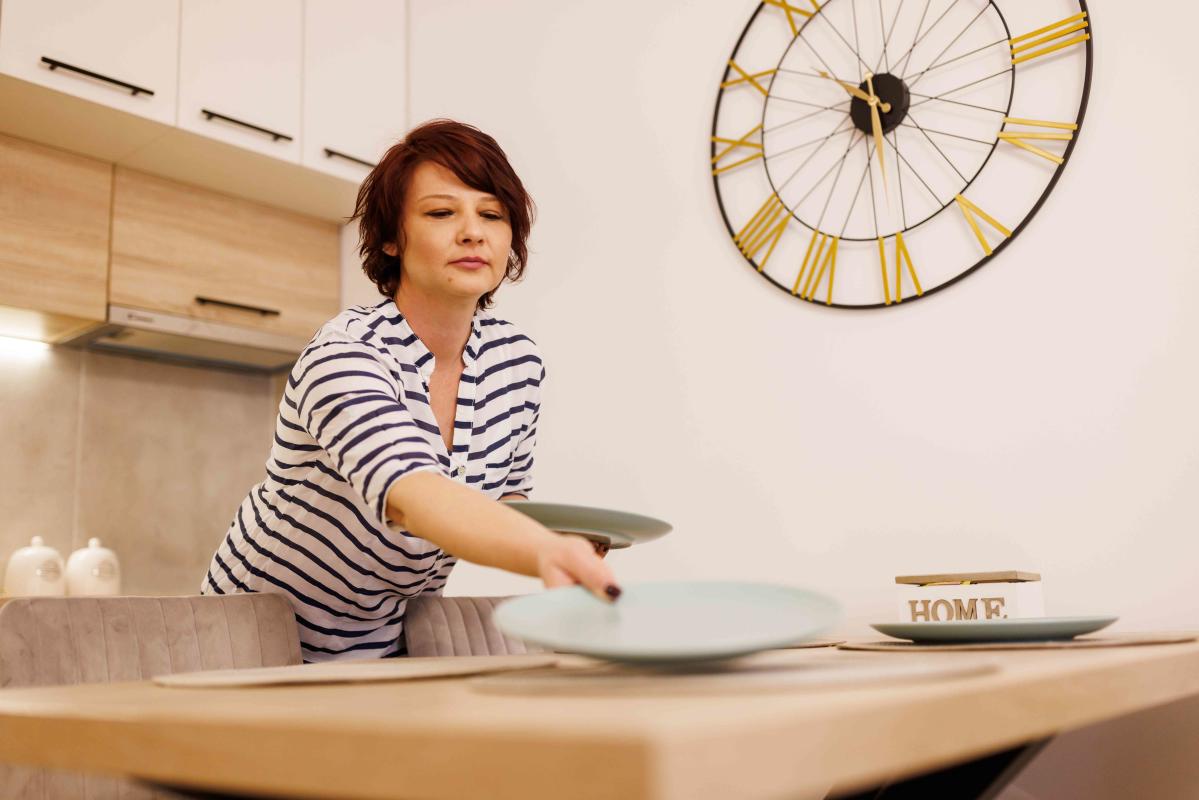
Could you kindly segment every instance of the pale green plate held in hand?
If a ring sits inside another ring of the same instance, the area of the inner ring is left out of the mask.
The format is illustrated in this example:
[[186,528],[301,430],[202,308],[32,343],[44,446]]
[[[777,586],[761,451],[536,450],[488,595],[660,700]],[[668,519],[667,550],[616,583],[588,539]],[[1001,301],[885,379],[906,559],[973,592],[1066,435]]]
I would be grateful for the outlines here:
[[755,583],[697,581],[693,582],[655,582],[626,585],[616,603],[606,603],[579,586],[561,588],[508,600],[497,607],[494,620],[504,633],[557,651],[580,654],[609,660],[647,664],[670,664],[723,659],[796,644],[810,638],[832,626],[841,614],[838,603],[825,595],[788,586]]
[[1086,616],[1082,617],[1052,617],[1007,619],[987,621],[965,621],[959,620],[939,622],[895,623],[873,624],[873,628],[889,636],[919,642],[960,642],[1047,641],[1068,639],[1102,629],[1116,621],[1119,617],[1109,616]]
[[672,526],[664,521],[635,513],[577,505],[517,500],[505,501],[505,504],[529,516],[549,529],[561,532],[577,534],[589,539],[608,543],[612,549],[620,549],[657,539],[672,530]]

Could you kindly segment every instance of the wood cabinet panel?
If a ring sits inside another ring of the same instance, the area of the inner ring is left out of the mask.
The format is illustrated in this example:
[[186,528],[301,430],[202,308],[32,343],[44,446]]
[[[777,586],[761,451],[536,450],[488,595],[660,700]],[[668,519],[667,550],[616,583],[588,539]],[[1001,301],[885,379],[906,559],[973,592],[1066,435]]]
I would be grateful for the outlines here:
[[17,139],[0,135],[0,305],[93,321],[105,319],[111,199],[113,175],[112,165]]
[[306,339],[339,310],[338,225],[118,167],[114,184],[110,299],[111,303],[216,321]]

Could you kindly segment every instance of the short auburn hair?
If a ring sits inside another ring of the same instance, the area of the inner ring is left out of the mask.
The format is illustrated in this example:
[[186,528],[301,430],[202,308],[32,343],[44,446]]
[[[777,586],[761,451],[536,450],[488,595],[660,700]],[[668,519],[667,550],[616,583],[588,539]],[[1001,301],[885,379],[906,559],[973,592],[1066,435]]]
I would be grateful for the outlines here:
[[[522,277],[527,261],[527,238],[533,222],[535,206],[501,148],[492,137],[470,125],[447,119],[436,119],[416,127],[402,140],[390,148],[359,187],[354,215],[349,220],[359,220],[359,251],[365,273],[375,284],[382,295],[393,297],[401,281],[402,269],[404,200],[415,169],[423,162],[434,162],[451,171],[468,187],[495,195],[506,209],[512,237],[505,278],[514,282]],[[490,308],[495,289],[479,298],[478,309]],[[390,243],[396,243],[397,255],[388,255],[383,248]]]

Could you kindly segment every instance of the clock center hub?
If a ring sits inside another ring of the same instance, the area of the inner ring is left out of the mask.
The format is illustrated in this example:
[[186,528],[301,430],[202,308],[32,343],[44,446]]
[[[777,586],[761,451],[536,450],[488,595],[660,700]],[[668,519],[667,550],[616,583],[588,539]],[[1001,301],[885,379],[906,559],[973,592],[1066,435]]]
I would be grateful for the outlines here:
[[[882,133],[888,133],[898,126],[906,116],[910,103],[910,94],[908,88],[901,78],[888,73],[872,75],[872,82],[875,94],[879,99],[879,114]],[[870,106],[866,101],[855,97],[851,103],[850,116],[856,127],[869,135],[873,134]],[[870,90],[868,82],[864,80],[858,85],[862,91],[869,94]],[[890,104],[890,110],[886,112],[882,111],[884,103]]]

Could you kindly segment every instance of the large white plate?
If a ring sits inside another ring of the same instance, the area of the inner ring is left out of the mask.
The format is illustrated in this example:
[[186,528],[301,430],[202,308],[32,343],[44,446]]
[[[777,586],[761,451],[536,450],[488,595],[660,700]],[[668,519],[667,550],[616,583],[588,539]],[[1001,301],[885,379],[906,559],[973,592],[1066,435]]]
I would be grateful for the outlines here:
[[503,501],[511,507],[531,517],[546,527],[556,531],[578,534],[587,538],[608,543],[612,549],[620,549],[659,538],[672,530],[672,526],[664,521],[635,513],[577,505],[519,500]]
[[1013,641],[1044,641],[1068,639],[1099,630],[1115,622],[1119,618],[1112,616],[1085,616],[1081,617],[1056,617],[1008,619],[987,621],[956,621],[904,623],[885,623],[871,625],[877,630],[889,636],[919,642],[990,642]]
[[839,605],[829,597],[794,587],[742,582],[656,582],[626,585],[619,600],[609,605],[581,587],[568,587],[520,597],[498,605],[494,621],[506,634],[561,652],[575,653],[616,661],[648,663],[674,663],[720,659],[796,644],[830,627],[840,615]]

